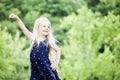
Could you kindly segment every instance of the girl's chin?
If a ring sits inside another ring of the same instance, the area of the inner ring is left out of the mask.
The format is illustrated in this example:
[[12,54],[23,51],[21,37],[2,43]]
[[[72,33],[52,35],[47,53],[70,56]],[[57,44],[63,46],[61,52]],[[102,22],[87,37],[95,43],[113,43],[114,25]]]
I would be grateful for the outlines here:
[[50,34],[47,32],[43,32],[42,35],[47,36]]

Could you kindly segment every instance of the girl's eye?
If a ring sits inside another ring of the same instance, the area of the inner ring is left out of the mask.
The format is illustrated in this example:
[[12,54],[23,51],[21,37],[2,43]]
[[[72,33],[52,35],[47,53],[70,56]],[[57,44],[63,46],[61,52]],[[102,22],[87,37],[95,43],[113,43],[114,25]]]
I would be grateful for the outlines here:
[[47,27],[45,25],[42,27]]
[[50,26],[47,27],[50,28]]

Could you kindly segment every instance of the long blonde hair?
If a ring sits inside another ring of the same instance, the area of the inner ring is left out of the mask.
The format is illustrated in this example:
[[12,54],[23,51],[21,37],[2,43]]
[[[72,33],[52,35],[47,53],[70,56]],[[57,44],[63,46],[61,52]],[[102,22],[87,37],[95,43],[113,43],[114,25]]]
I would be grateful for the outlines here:
[[38,44],[39,44],[39,43],[41,39],[39,35],[40,34],[39,29],[39,28],[44,21],[46,21],[50,26],[50,30],[48,36],[46,37],[48,41],[49,47],[50,45],[49,55],[49,59],[51,63],[55,61],[56,55],[55,48],[57,45],[56,44],[56,40],[53,36],[51,29],[51,24],[49,20],[45,17],[42,17],[38,18],[35,22],[33,30],[34,39],[32,43],[34,43],[35,39],[36,40]]

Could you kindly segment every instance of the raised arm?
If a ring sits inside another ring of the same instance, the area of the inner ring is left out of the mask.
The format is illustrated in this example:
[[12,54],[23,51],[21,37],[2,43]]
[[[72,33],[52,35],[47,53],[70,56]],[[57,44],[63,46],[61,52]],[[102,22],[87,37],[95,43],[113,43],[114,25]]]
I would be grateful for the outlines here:
[[16,20],[19,26],[19,27],[27,38],[31,41],[33,40],[33,35],[25,26],[21,19],[16,15],[12,13],[12,14],[9,15],[9,18],[14,19]]

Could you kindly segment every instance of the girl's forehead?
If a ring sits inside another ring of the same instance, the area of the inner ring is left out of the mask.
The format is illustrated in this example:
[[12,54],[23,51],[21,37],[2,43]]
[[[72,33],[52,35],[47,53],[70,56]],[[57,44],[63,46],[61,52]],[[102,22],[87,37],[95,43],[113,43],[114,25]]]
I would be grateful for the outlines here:
[[39,24],[44,25],[49,25],[50,27],[50,23],[48,22],[44,22],[46,21],[42,22]]

